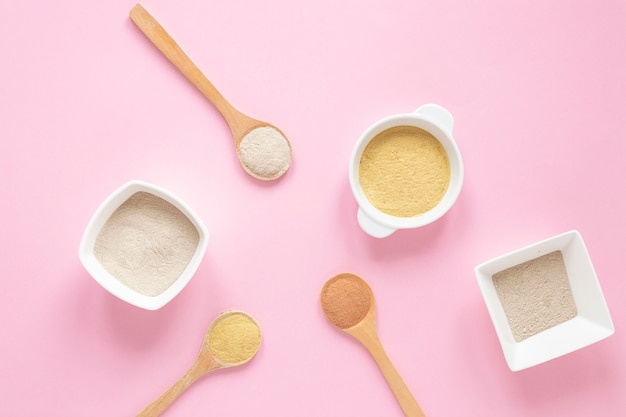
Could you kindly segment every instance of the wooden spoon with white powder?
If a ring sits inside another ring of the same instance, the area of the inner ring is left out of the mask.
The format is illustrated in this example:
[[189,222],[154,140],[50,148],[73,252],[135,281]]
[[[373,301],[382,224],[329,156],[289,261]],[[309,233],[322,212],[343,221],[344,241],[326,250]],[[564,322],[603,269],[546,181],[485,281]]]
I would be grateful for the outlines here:
[[254,119],[240,112],[232,106],[203,74],[165,30],[141,5],[137,4],[130,10],[130,18],[163,54],[211,101],[224,117],[230,128],[234,139],[239,159],[245,171],[255,178],[262,180],[273,180],[282,176],[287,170],[291,163],[291,146],[288,140],[280,130],[271,124]]

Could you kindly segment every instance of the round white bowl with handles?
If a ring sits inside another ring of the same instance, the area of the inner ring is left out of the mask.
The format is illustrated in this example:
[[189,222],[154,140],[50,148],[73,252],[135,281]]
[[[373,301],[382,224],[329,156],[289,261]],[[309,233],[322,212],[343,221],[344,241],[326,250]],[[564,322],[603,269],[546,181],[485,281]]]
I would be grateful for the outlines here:
[[[426,104],[411,113],[392,115],[378,121],[365,130],[358,140],[351,154],[349,170],[349,178],[351,189],[359,207],[357,214],[358,223],[365,232],[373,237],[384,238],[401,229],[418,228],[431,223],[443,216],[455,203],[461,191],[464,174],[463,164],[460,152],[452,134],[454,125],[454,120],[450,112],[438,104]],[[361,186],[359,176],[359,168],[362,155],[365,149],[372,139],[382,132],[395,126],[411,126],[423,129],[431,134],[440,142],[447,154],[450,166],[450,182],[448,188],[441,201],[434,207],[425,213],[411,217],[398,217],[383,212],[376,208],[367,198]]]

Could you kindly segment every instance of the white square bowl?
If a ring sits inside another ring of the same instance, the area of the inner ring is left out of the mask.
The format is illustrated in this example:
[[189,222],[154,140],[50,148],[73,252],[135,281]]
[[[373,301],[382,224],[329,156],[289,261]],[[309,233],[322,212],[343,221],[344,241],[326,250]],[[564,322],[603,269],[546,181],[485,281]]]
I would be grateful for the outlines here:
[[[479,265],[475,269],[476,278],[501,345],[507,364],[512,371],[518,371],[550,360],[574,351],[599,341],[613,334],[614,328],[610,314],[586,247],[579,232],[569,231],[493,259]],[[577,313],[574,318],[536,334],[520,342],[516,342],[494,285],[492,276],[501,271],[558,250],[562,253]]]
[[[131,304],[149,310],[157,310],[172,300],[188,283],[197,270],[206,251],[208,240],[208,231],[199,218],[182,200],[172,193],[160,187],[141,181],[130,181],[119,188],[103,201],[90,220],[82,238],[79,249],[79,258],[84,267],[95,280],[110,293]],[[145,192],[161,198],[174,206],[188,218],[198,232],[199,239],[194,253],[183,271],[170,287],[156,296],[149,296],[136,291],[127,286],[106,270],[96,257],[94,253],[95,242],[102,228],[113,213],[127,200],[137,192]]]

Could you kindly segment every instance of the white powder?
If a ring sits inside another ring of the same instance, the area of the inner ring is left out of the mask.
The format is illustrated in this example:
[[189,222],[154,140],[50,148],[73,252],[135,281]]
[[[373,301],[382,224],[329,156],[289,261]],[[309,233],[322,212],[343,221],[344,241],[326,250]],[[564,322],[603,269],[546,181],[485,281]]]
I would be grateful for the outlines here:
[[193,256],[199,241],[199,235],[196,228],[184,214],[170,203],[154,195],[144,192],[137,192],[124,202],[109,218],[96,238],[94,253],[96,258],[106,270],[124,284],[140,293],[150,296],[157,296],[171,286],[182,273]]
[[257,178],[266,179],[275,179],[282,175],[289,167],[291,160],[291,149],[288,140],[276,129],[270,126],[265,126],[254,129],[245,135],[240,144],[238,150],[241,161],[250,173]]
[[492,277],[496,291],[503,307],[516,342],[520,342],[542,331],[546,330],[571,319],[577,315],[577,310],[573,297],[566,269],[561,251],[555,251],[499,272]]

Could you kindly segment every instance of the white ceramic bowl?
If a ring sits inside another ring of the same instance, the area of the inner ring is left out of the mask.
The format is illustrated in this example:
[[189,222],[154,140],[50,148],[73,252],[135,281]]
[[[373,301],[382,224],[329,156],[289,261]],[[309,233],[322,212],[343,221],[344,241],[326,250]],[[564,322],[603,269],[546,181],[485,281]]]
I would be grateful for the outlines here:
[[[578,231],[569,231],[496,258],[476,266],[475,271],[478,283],[501,345],[507,364],[512,371],[518,371],[558,357],[597,342],[613,334],[614,328],[610,314],[586,247]],[[577,316],[560,324],[536,334],[520,342],[516,342],[491,277],[496,273],[557,250],[561,250],[577,311]]]
[[[457,145],[452,135],[454,120],[451,114],[444,108],[436,104],[424,104],[412,113],[392,115],[378,121],[366,129],[356,142],[351,155],[349,167],[349,180],[352,192],[358,204],[357,218],[360,226],[368,234],[377,238],[387,237],[399,229],[418,228],[431,223],[443,216],[452,207],[460,193],[462,187],[464,174],[463,162]],[[441,201],[434,207],[425,213],[412,217],[399,217],[387,214],[376,208],[367,198],[360,184],[359,171],[360,162],[364,151],[367,146],[379,133],[396,126],[414,126],[425,130],[431,134],[441,143],[447,154],[450,165],[450,182],[447,190]]]
[[[157,310],[172,300],[188,283],[196,271],[206,251],[208,240],[208,231],[198,217],[182,200],[172,193],[154,185],[141,181],[131,181],[122,186],[111,194],[99,207],[93,215],[84,233],[79,250],[79,258],[84,267],[94,279],[108,291],[119,298],[133,305],[149,310]],[[94,249],[96,238],[107,221],[117,208],[137,192],[146,192],[163,199],[181,211],[190,221],[198,232],[199,240],[191,259],[181,274],[168,289],[155,296],[148,296],[128,287],[108,272],[95,256]]]

